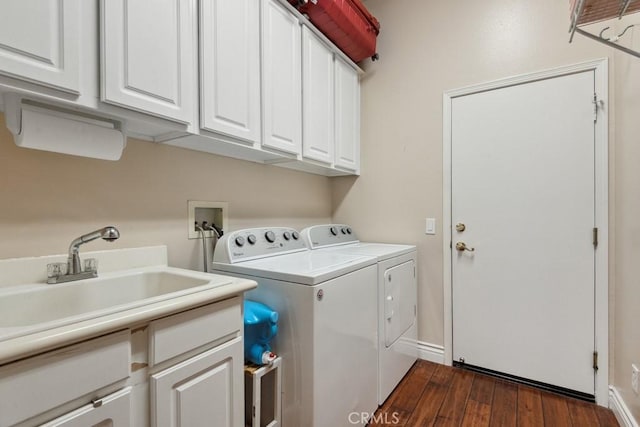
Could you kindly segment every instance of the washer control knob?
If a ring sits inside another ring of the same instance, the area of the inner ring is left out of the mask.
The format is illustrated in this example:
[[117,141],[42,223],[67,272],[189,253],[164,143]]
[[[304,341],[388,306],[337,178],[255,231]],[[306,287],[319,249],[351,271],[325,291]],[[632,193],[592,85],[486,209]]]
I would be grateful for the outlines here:
[[333,236],[337,236],[338,232],[338,231],[337,227],[333,226],[330,229],[330,231]]
[[347,234],[347,228],[345,227],[344,226],[341,230],[342,234],[345,235]]
[[347,227],[346,230],[348,235],[352,234],[352,229],[349,227]]
[[289,231],[285,231],[283,234],[283,238],[287,241],[289,241],[291,237],[291,233]]
[[256,243],[257,239],[255,235],[251,234],[247,236],[247,241],[252,245],[254,245]]
[[293,231],[292,234],[292,236],[294,240],[298,240],[299,238],[299,233],[297,231]]
[[265,236],[266,240],[270,243],[272,243],[275,241],[276,237],[274,232],[272,231],[267,231],[265,234]]
[[239,236],[235,238],[235,244],[240,247],[241,247],[245,244],[245,240],[244,237],[240,236]]

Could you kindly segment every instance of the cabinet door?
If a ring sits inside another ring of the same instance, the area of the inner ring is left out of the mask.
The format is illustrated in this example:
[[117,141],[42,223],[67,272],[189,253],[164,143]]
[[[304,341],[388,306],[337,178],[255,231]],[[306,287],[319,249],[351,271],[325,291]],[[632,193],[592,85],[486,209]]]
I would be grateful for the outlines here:
[[101,0],[101,96],[103,101],[189,124],[193,119],[195,105],[197,50],[197,24],[195,0],[151,0],[145,1]]
[[360,90],[358,72],[337,56],[335,62],[335,148],[336,152],[335,159],[335,166],[357,172],[359,172],[360,143]]
[[301,130],[302,111],[301,100],[301,48],[300,23],[296,17],[275,0],[262,0],[262,44],[264,137],[262,142],[263,146],[276,149],[295,154],[300,154],[302,137]]
[[71,93],[79,93],[80,58],[79,53],[81,0],[3,0],[0,16],[0,74],[35,82]]
[[334,152],[334,63],[332,51],[307,27],[303,27],[302,34],[303,46],[302,50],[303,64],[303,157],[323,162],[329,164],[333,164]]
[[201,102],[201,128],[233,136],[255,143],[260,141],[260,65],[259,0],[200,0]]
[[244,427],[243,393],[243,353],[242,338],[238,337],[233,340],[151,376],[150,382],[152,426],[165,427],[187,426],[194,427],[202,426],[231,427]]
[[42,425],[41,427],[85,427],[89,426],[100,427],[128,427],[132,425],[131,420],[131,387],[126,388],[101,399],[100,399],[77,410]]

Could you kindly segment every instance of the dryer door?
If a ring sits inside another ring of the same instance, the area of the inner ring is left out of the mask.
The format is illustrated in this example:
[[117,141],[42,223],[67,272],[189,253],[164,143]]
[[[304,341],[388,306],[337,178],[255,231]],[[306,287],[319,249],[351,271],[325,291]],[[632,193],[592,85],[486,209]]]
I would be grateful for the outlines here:
[[384,326],[385,346],[389,347],[413,325],[416,316],[415,309],[416,278],[415,273],[415,262],[411,260],[387,269],[384,273]]

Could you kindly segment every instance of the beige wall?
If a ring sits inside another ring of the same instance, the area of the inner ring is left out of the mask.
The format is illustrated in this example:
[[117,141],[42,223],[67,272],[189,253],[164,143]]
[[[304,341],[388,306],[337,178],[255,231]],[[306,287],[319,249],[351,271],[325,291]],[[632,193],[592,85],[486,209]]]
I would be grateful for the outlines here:
[[[616,96],[615,121],[615,168],[611,176],[615,181],[615,222],[616,226],[614,270],[615,274],[615,309],[613,327],[615,335],[615,347],[614,358],[615,370],[613,382],[632,411],[637,421],[640,421],[640,399],[631,389],[631,364],[635,363],[640,369],[640,59],[621,53],[615,52],[615,92]],[[633,31],[625,36],[625,43],[640,51],[640,27],[636,27]],[[615,25],[621,30],[628,23],[640,24],[640,15],[636,14],[627,17],[624,21]]]
[[[445,91],[514,75],[605,57],[610,57],[610,123],[611,183],[610,202],[612,243],[610,252],[619,256],[611,261],[611,292],[619,295],[610,340],[620,344],[611,349],[616,356],[615,384],[628,392],[631,361],[640,362],[640,339],[636,325],[640,323],[640,311],[632,308],[640,299],[640,287],[635,284],[640,276],[640,264],[636,261],[640,251],[640,166],[639,118],[640,114],[640,60],[622,54],[614,56],[611,49],[578,35],[572,44],[568,43],[568,5],[566,1],[544,0],[533,2],[506,0],[467,1],[367,0],[367,6],[382,23],[379,45],[380,62],[367,62],[362,90],[362,176],[358,179],[347,177],[335,179],[333,189],[334,220],[353,224],[365,240],[409,242],[417,244],[419,249],[419,340],[442,346],[443,340],[442,161],[442,95]],[[424,235],[425,217],[437,217],[437,236]],[[636,403],[638,399],[627,392],[626,396]],[[613,225],[619,222],[616,235]],[[613,319],[613,297],[610,304]],[[619,284],[615,288],[614,273]]]
[[88,244],[84,250],[167,244],[171,265],[202,270],[201,241],[187,239],[187,200],[225,201],[229,203],[229,229],[266,225],[289,225],[300,228],[316,223],[325,223],[331,219],[330,179],[324,177],[136,140],[129,140],[121,161],[111,162],[18,148],[4,124],[4,118],[0,113],[0,258],[5,258],[65,253],[72,239],[104,225],[113,224],[121,230],[121,238],[113,244],[98,241]]

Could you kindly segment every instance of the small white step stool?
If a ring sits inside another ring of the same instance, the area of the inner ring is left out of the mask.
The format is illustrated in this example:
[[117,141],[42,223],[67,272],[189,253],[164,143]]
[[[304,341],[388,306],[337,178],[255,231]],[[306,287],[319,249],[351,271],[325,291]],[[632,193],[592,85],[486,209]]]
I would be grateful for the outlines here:
[[282,425],[281,420],[281,365],[282,361],[281,357],[277,357],[270,365],[259,366],[255,365],[245,365],[245,425],[253,427],[279,427]]

